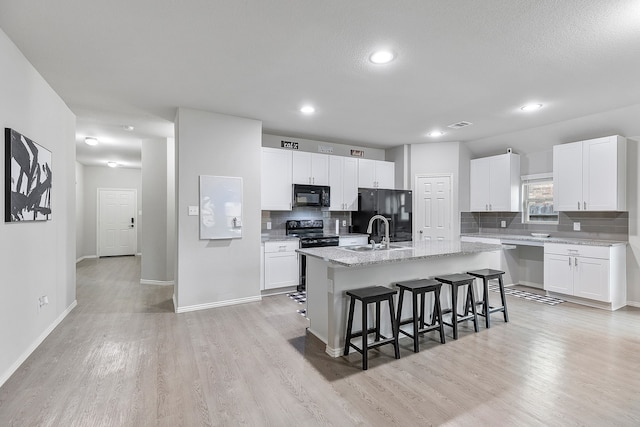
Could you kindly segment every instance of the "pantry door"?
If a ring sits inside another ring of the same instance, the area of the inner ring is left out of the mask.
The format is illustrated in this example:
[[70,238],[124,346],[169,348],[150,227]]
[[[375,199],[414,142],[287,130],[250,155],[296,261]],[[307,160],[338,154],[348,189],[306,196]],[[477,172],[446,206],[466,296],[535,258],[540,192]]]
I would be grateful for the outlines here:
[[135,189],[101,189],[98,189],[98,216],[97,221],[98,227],[98,256],[112,256],[135,255],[137,243],[137,225],[136,221],[137,195]]
[[416,178],[416,184],[414,194],[415,203],[414,216],[414,230],[413,237],[415,241],[430,240],[452,240],[452,206],[451,185],[452,177],[449,175],[418,175]]

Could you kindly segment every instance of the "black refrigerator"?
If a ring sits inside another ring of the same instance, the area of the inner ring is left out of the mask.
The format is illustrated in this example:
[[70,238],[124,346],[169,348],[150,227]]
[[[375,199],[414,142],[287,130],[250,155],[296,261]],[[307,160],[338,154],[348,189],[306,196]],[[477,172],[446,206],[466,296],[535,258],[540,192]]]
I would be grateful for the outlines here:
[[[412,191],[408,190],[398,190],[363,188],[359,188],[358,193],[358,211],[352,213],[352,231],[355,233],[362,233],[366,234],[369,221],[371,217],[377,214],[382,215],[388,219],[390,224],[389,234],[391,242],[408,241],[412,241]],[[385,235],[383,221],[376,220],[373,225],[371,237],[378,244]]]

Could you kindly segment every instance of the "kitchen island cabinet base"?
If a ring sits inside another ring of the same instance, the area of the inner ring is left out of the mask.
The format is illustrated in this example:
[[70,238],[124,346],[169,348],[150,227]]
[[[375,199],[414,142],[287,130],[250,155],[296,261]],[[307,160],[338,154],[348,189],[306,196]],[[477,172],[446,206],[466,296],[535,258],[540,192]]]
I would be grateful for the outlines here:
[[[348,311],[348,300],[345,294],[348,290],[374,286],[384,286],[391,287],[394,282],[411,280],[484,268],[492,268],[497,269],[500,265],[501,250],[499,251],[445,256],[394,263],[378,264],[349,267],[340,266],[315,257],[307,257],[307,317],[309,321],[309,331],[326,344],[325,352],[332,357],[338,357],[343,354],[346,331],[346,322]],[[383,334],[391,334],[389,315],[383,312],[382,323]],[[443,307],[450,306],[450,290],[443,286],[441,298]],[[404,304],[402,316],[407,317],[411,314],[411,304]],[[353,318],[360,319],[357,306]],[[432,307],[432,302],[426,305]]]

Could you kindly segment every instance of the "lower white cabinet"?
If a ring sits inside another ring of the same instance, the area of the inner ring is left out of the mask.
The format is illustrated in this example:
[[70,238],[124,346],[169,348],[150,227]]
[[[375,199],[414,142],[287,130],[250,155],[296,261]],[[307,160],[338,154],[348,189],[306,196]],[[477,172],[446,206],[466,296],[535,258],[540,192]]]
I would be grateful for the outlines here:
[[595,246],[546,243],[544,247],[544,289],[549,292],[553,292],[595,301],[593,305],[614,310],[626,305],[626,249],[625,245],[607,246]]
[[340,236],[339,239],[339,246],[353,246],[364,245],[368,244],[368,235],[363,235],[359,236]]
[[297,240],[277,241],[273,241],[265,242],[264,249],[264,290],[272,289],[291,286],[297,286],[299,282],[298,254],[294,251],[299,248],[299,241]]

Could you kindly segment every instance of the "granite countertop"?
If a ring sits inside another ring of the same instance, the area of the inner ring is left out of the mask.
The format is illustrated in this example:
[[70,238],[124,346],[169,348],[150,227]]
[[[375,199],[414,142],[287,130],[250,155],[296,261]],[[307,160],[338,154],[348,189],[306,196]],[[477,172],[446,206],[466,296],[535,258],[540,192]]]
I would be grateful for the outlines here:
[[261,238],[262,243],[267,242],[284,241],[297,240],[300,238],[296,237],[283,235],[267,235],[266,237],[264,234]]
[[458,240],[449,241],[395,242],[391,246],[402,247],[397,249],[368,251],[358,252],[348,249],[351,247],[329,247],[298,249],[298,253],[317,258],[342,266],[351,267],[379,264],[400,262],[437,257],[495,251],[506,249],[503,245],[469,242],[462,242]]
[[531,235],[503,234],[471,233],[462,233],[461,236],[498,239],[502,241],[512,242],[516,241],[544,243],[558,243],[582,245],[597,246],[610,246],[625,245],[629,242],[624,241],[610,240],[603,240],[584,238],[558,237],[535,237]]

